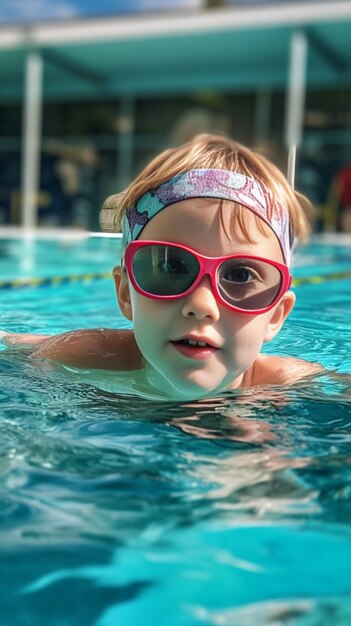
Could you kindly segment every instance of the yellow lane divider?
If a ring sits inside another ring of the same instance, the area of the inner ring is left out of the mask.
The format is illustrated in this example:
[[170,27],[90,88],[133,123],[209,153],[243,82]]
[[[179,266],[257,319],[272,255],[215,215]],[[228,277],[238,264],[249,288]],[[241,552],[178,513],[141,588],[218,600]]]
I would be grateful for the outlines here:
[[330,281],[343,280],[351,278],[351,271],[346,271],[342,272],[338,272],[324,275],[316,276],[308,276],[304,277],[294,278],[292,285],[296,287],[301,285],[310,284],[318,284]]
[[0,290],[14,290],[22,288],[37,288],[51,286],[55,287],[56,286],[67,285],[77,283],[89,283],[98,280],[111,279],[112,275],[112,272],[80,274],[65,276],[58,276],[42,278],[24,278],[2,281],[0,281]]

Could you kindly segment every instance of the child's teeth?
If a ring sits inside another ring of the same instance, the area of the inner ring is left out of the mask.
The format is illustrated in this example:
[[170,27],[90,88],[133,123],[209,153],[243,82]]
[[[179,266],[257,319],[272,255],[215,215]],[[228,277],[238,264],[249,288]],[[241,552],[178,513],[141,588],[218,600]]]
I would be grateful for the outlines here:
[[188,339],[188,342],[190,345],[204,347],[206,346],[206,342],[193,340],[192,339]]

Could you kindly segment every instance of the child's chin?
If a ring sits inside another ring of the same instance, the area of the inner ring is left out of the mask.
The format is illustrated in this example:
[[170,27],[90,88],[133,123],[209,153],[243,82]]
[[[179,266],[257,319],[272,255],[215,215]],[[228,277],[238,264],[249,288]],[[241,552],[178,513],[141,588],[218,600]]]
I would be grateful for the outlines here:
[[198,399],[212,394],[224,389],[224,385],[219,380],[218,384],[213,384],[213,380],[209,380],[202,377],[194,377],[196,376],[188,378],[180,378],[178,377],[172,381],[175,391],[184,399]]

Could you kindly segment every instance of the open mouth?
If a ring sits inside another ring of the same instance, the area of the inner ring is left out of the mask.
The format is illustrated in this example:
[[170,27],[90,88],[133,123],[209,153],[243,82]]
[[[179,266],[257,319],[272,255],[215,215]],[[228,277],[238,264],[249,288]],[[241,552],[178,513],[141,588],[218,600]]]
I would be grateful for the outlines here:
[[214,347],[204,341],[200,341],[191,339],[182,339],[178,341],[175,343],[180,343],[184,345],[187,345],[197,347]]
[[175,349],[184,356],[190,358],[203,359],[207,358],[212,354],[218,350],[218,348],[211,344],[205,341],[186,338],[182,338],[184,339],[176,340],[171,342]]

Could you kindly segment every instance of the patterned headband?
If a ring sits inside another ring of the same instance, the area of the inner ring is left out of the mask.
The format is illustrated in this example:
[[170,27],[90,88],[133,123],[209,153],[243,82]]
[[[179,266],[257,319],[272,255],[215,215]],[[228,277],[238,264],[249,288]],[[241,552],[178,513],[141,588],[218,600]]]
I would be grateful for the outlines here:
[[279,240],[286,264],[290,266],[291,256],[291,243],[288,209],[273,197],[257,180],[235,172],[219,169],[195,169],[177,175],[156,188],[150,190],[139,198],[135,206],[129,209],[123,220],[123,236],[125,245],[138,238],[147,223],[160,211],[170,205],[182,200],[199,197],[215,198],[231,200],[244,206],[255,213],[269,225]]

